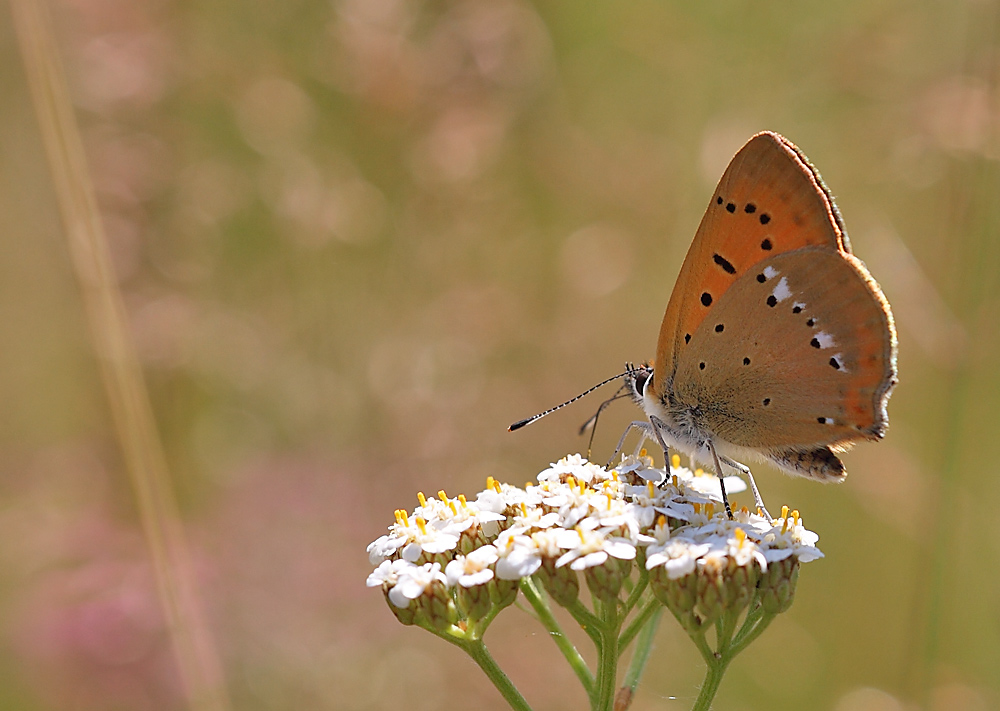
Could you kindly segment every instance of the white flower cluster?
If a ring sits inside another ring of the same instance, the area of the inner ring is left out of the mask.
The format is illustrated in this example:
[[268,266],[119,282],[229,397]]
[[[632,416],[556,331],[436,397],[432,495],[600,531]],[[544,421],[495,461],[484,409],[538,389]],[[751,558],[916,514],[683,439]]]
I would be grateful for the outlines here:
[[[715,617],[728,603],[746,604],[749,589],[772,583],[772,607],[779,611],[789,605],[798,563],[820,558],[816,534],[803,527],[796,511],[772,522],[744,508],[734,512],[734,521],[724,515],[718,477],[680,468],[676,455],[669,474],[654,468],[648,457],[627,457],[611,472],[574,454],[559,461],[538,476],[538,483],[520,488],[488,480],[487,488],[469,502],[463,495],[453,499],[440,492],[437,499],[420,498],[420,506],[410,515],[400,509],[388,533],[368,546],[370,560],[377,567],[366,583],[382,587],[398,614],[416,600],[436,598],[438,611],[447,608],[451,593],[493,584],[492,601],[498,602],[497,584],[507,591],[498,596],[513,602],[518,579],[537,574],[557,603],[571,604],[580,586],[575,575],[582,572],[592,592],[603,599],[616,597],[637,556],[649,574],[654,594],[680,618],[687,614],[695,626]],[[452,621],[474,606],[468,598],[446,617]],[[727,492],[743,491],[743,481],[734,477],[725,480]],[[768,568],[776,568],[769,583]]]

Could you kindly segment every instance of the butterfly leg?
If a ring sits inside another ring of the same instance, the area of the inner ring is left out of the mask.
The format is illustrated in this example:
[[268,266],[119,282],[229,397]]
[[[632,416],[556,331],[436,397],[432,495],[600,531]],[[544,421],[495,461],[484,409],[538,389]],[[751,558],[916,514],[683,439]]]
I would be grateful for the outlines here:
[[632,421],[623,433],[613,453],[604,468],[610,468],[616,457],[622,452],[626,438],[635,429],[640,430],[641,434],[640,440],[636,450],[637,453],[643,442],[647,439],[651,438],[649,431],[651,427],[649,423],[638,421]]
[[706,440],[705,444],[710,451],[714,460],[717,475],[719,479],[721,493],[727,516],[730,520],[734,519],[725,489],[724,476],[719,457],[711,440]]
[[665,442],[660,431],[662,428],[669,429],[665,423],[654,415],[650,415],[651,428],[655,438],[661,447],[664,457],[664,470],[669,479],[670,467],[670,461],[669,448]]
[[617,400],[628,396],[627,392],[627,386],[623,385],[612,397],[605,400],[599,405],[595,414],[582,425],[579,432],[582,436],[589,428],[590,432],[590,436],[588,444],[587,459],[591,460],[593,442],[596,434],[596,429],[600,415],[606,407]]
[[723,455],[720,461],[737,470],[747,478],[750,484],[754,497],[756,506],[765,517],[769,520],[773,520],[771,516],[764,505],[763,501],[749,467],[728,458]]

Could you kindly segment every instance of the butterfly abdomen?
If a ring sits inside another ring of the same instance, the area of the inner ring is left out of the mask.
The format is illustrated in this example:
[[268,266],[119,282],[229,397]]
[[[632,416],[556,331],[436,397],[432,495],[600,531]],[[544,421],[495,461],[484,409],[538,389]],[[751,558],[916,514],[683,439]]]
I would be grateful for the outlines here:
[[805,477],[825,482],[841,482],[848,476],[843,463],[828,447],[820,447],[815,449],[793,450],[771,453],[770,460],[779,468],[791,474]]

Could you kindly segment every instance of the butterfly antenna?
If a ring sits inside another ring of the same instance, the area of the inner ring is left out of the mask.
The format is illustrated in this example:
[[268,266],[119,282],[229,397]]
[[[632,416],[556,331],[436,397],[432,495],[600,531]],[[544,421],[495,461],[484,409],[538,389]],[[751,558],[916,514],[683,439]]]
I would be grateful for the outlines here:
[[515,431],[575,402],[601,387],[620,378],[625,377],[629,371],[626,371],[603,381],[565,402],[533,416],[516,422],[508,427],[508,431]]

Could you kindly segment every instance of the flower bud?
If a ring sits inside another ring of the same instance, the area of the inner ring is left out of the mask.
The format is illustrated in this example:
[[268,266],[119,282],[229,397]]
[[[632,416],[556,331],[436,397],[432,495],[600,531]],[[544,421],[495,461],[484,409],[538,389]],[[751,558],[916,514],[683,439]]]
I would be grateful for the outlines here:
[[454,624],[458,620],[459,615],[451,596],[444,583],[439,581],[435,581],[427,586],[423,593],[413,601],[418,609],[430,624],[438,629],[444,629]]
[[784,612],[792,605],[800,566],[798,560],[795,556],[790,556],[781,560],[772,562],[768,565],[768,569],[761,576],[759,584],[762,608],[767,612],[776,614]]
[[544,559],[537,573],[549,595],[561,606],[568,607],[577,600],[579,593],[579,582],[576,572],[567,566],[557,568],[553,559]]
[[623,560],[612,557],[608,558],[603,564],[585,568],[585,579],[592,594],[604,602],[612,601],[617,598],[625,579],[629,576],[632,566],[632,561],[627,559]]
[[418,611],[416,606],[411,603],[405,607],[399,607],[390,600],[389,588],[384,588],[385,599],[390,609],[400,623],[408,626],[415,624]]
[[690,633],[697,632],[705,628],[706,623],[695,611],[697,600],[697,574],[693,572],[678,578],[671,579],[665,566],[657,566],[650,569],[650,585],[655,597],[669,609],[680,622],[684,629]]
[[489,582],[490,595],[492,603],[498,608],[502,609],[512,604],[516,600],[519,589],[518,581],[512,580],[503,580],[495,578]]
[[457,586],[456,591],[457,602],[465,617],[471,621],[475,622],[485,617],[493,607],[488,584],[482,584],[469,587]]
[[724,556],[708,555],[699,560],[696,570],[696,609],[704,620],[711,622],[719,618],[725,611],[728,605],[729,592],[725,574],[728,568],[728,561]]

